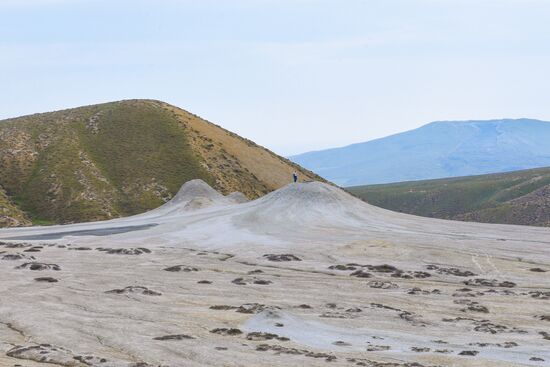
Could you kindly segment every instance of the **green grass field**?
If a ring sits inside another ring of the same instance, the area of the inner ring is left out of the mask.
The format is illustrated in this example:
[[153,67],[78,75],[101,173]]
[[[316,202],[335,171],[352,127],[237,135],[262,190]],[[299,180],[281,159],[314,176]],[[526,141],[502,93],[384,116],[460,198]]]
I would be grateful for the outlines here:
[[504,173],[444,179],[349,187],[348,191],[374,205],[400,212],[430,217],[494,223],[501,223],[546,226],[550,226],[550,200],[548,194],[550,190],[550,168],[541,168]]

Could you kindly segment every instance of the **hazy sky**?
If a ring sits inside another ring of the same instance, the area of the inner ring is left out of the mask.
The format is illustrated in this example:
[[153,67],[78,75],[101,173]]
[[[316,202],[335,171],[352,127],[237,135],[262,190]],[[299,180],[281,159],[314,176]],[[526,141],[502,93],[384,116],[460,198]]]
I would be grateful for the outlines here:
[[148,98],[163,100],[188,110],[285,155],[368,140],[413,128],[435,120],[529,117],[550,120],[550,1],[536,0],[362,0],[149,0],[116,1],[88,0],[0,0],[0,119],[22,115],[121,99]]

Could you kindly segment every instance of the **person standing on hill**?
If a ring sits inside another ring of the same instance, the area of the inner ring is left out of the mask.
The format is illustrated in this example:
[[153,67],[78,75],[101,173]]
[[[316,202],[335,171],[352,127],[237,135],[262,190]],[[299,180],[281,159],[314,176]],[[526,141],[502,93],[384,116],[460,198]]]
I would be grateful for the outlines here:
[[293,172],[292,176],[294,184],[295,183],[298,181],[298,176],[296,172]]

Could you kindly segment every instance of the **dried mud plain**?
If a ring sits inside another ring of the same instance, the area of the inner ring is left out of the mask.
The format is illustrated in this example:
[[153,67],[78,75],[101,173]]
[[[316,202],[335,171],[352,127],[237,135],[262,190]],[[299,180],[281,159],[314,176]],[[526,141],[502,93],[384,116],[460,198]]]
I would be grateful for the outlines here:
[[111,221],[60,226],[0,230],[0,366],[321,366],[550,366],[550,229],[444,221],[399,214],[368,205],[337,188],[319,183],[292,184],[250,203],[240,195],[222,196],[200,181],[189,181],[172,201],[146,214]]

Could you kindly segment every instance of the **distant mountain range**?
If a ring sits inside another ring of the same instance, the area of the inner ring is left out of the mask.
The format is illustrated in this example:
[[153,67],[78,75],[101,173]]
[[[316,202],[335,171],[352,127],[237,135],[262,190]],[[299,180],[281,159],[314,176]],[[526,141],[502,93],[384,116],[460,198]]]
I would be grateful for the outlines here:
[[443,121],[430,123],[417,129],[362,143],[355,144],[344,147],[306,153],[290,157],[291,160],[333,182],[342,186],[350,186],[476,175],[550,166],[550,122],[530,119],[503,119],[482,121]]
[[193,179],[202,179],[224,194],[239,191],[252,200],[290,183],[292,172],[297,171],[302,179],[317,180],[321,178],[270,151],[179,108],[159,101],[147,100],[128,100],[21,117],[0,121],[0,227],[39,224],[67,223],[109,219],[143,212],[158,207],[173,197],[182,184]]

